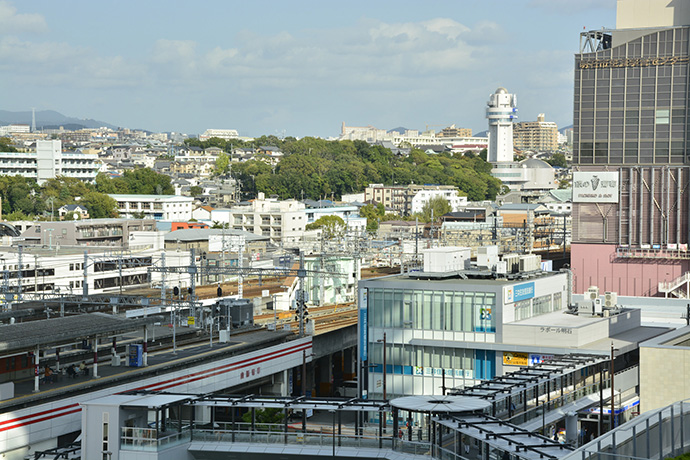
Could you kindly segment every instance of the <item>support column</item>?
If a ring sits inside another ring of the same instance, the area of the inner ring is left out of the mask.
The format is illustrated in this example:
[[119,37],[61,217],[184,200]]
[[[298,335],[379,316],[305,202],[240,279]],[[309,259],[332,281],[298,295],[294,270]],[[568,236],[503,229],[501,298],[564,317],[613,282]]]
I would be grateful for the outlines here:
[[60,347],[57,347],[56,350],[56,372],[60,373]]
[[98,371],[98,339],[96,338],[92,340],[93,346],[93,378],[99,378]]
[[116,337],[113,337],[112,341],[111,354],[111,366],[115,366],[117,358],[117,346]]
[[40,390],[39,386],[40,382],[40,375],[39,360],[40,352],[39,347],[37,344],[36,349],[34,355],[34,388],[33,392],[38,393]]
[[148,326],[144,324],[144,332],[143,353],[143,365],[144,367],[148,366],[148,353],[147,349],[148,335]]

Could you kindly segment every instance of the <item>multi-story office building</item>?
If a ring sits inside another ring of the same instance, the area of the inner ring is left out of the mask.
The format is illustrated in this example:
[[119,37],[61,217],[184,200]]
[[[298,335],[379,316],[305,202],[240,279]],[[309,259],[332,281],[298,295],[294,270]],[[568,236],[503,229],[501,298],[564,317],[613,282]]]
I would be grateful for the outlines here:
[[37,141],[36,152],[0,152],[0,175],[19,175],[36,180],[40,186],[47,180],[60,176],[75,178],[90,182],[94,181],[100,166],[100,162],[97,155],[71,151],[63,153],[61,141],[57,140],[49,140],[45,141]]
[[576,292],[584,292],[590,285],[627,295],[657,295],[662,287],[669,292],[683,284],[690,265],[689,253],[690,163],[687,153],[690,148],[688,72],[690,68],[690,10],[662,0],[630,0],[618,2],[617,29],[582,32],[580,53],[575,55],[573,159],[573,234],[572,257]]
[[145,195],[123,194],[110,194],[109,196],[116,200],[120,216],[129,218],[136,217],[159,220],[164,220],[185,221],[192,219],[192,204],[194,200],[192,197],[173,195]]
[[559,136],[557,124],[554,122],[545,122],[545,114],[539,114],[536,122],[519,122],[514,125],[513,130],[513,144],[516,149],[521,150],[544,151],[555,151],[558,147],[558,140]]

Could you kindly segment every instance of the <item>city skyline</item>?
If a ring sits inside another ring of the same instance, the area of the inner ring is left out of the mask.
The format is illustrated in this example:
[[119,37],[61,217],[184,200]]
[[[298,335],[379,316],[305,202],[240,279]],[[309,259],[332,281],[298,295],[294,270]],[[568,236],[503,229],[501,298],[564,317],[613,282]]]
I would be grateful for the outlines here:
[[71,117],[99,119],[118,126],[199,134],[208,128],[236,128],[242,135],[337,136],[342,122],[350,126],[371,125],[383,128],[437,129],[452,124],[481,131],[487,130],[484,111],[489,94],[501,85],[518,96],[518,120],[535,120],[539,112],[562,127],[572,124],[573,65],[579,31],[615,26],[615,2],[578,2],[537,0],[514,2],[487,1],[478,5],[461,2],[438,1],[425,4],[424,9],[411,2],[324,4],[317,2],[259,2],[248,4],[213,2],[169,6],[168,2],[120,3],[116,10],[99,3],[75,2],[72,8],[46,1],[25,3],[0,0],[0,27],[6,32],[0,39],[0,80],[7,91],[1,109],[13,111],[55,110]]

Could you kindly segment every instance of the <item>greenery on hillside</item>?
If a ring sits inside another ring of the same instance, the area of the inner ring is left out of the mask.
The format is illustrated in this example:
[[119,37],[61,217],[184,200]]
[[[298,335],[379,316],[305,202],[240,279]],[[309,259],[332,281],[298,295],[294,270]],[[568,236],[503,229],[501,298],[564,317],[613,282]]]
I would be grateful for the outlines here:
[[38,186],[35,180],[19,176],[0,176],[0,195],[2,199],[2,208],[3,218],[7,220],[26,220],[43,216],[50,219],[51,211],[57,219],[57,209],[66,204],[82,203],[88,210],[91,218],[117,217],[117,203],[107,195],[112,193],[131,194],[170,194],[174,193],[170,178],[146,168],[125,171],[122,177],[111,178],[104,174],[97,175],[95,184],[89,184],[74,178],[60,177],[46,181],[42,186]]
[[[396,157],[389,149],[379,146],[373,146],[363,141],[330,141],[308,137],[297,140],[293,138],[279,139],[274,136],[262,136],[249,144],[236,140],[226,141],[215,138],[204,141],[189,139],[184,142],[203,148],[214,146],[221,148],[231,156],[234,148],[255,147],[270,145],[280,147],[285,155],[275,169],[266,161],[259,159],[238,163],[231,163],[231,171],[234,177],[240,180],[242,191],[248,196],[254,196],[258,192],[277,195],[281,198],[340,198],[342,194],[361,192],[369,183],[378,183],[406,185],[412,183],[454,185],[470,200],[494,199],[501,189],[501,182],[490,175],[491,165],[485,161],[485,154],[478,156],[471,153],[429,155],[415,148],[406,158]],[[228,171],[224,157],[216,167],[217,173]]]

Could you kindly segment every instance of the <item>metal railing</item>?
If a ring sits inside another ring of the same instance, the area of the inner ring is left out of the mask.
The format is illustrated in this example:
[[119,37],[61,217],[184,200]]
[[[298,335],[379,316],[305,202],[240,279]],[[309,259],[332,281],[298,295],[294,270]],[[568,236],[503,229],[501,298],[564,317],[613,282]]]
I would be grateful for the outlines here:
[[662,459],[679,455],[687,451],[690,447],[690,400],[683,400],[659,409],[648,411],[583,446],[565,457],[561,460],[602,460],[635,459]]
[[174,426],[170,426],[171,430],[178,430],[168,433],[160,433],[156,428],[126,427],[121,427],[120,450],[143,451],[159,451],[191,440],[191,430],[189,425],[185,425],[178,429]]

